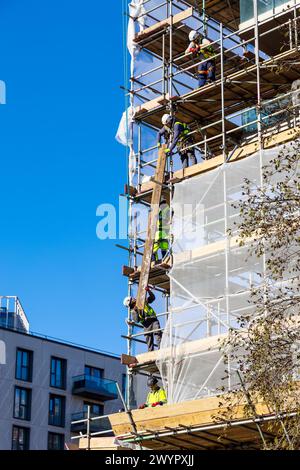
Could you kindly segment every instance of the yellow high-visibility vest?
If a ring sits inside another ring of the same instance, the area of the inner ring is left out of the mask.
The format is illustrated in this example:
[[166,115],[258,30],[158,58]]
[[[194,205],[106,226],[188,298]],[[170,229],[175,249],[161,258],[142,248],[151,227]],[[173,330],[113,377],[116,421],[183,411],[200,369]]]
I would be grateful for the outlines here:
[[165,390],[162,388],[157,389],[159,390],[149,392],[146,402],[147,405],[150,406],[154,403],[160,402],[167,403],[167,398]]

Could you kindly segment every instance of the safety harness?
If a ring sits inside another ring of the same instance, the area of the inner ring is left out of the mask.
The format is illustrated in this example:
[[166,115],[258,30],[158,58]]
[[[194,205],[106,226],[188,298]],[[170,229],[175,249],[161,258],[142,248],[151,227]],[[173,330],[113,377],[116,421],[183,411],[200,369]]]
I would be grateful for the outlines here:
[[145,303],[143,314],[144,312],[144,316],[139,309],[138,311],[138,315],[139,321],[142,325],[144,323],[147,318],[156,318],[156,314],[154,310],[149,304]]

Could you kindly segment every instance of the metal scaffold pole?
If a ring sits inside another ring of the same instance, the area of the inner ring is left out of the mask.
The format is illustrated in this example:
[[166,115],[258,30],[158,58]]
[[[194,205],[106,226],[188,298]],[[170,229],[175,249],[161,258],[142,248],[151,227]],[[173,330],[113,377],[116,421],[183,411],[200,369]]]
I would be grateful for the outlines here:
[[261,152],[263,143],[262,140],[262,133],[261,104],[262,106],[261,97],[261,91],[260,68],[260,53],[259,30],[258,7],[258,0],[253,0],[254,8],[254,20],[255,24],[254,28],[255,32],[255,59],[256,69],[257,91],[257,102],[256,106],[257,112],[257,123],[258,139],[259,149]]

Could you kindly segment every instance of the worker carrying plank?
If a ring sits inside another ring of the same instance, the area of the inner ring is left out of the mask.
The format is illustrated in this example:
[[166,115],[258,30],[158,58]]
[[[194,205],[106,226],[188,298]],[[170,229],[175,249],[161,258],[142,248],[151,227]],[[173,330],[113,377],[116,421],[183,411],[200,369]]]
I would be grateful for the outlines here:
[[139,406],[139,409],[143,409],[147,407],[152,407],[161,406],[167,403],[167,397],[166,393],[164,389],[158,386],[158,381],[155,377],[151,376],[149,376],[147,383],[148,387],[150,387],[150,392],[149,392],[145,403]]
[[[185,52],[186,56],[191,53],[196,57],[199,58],[202,62],[198,67],[198,75],[199,79],[198,86],[201,87],[216,80],[215,71],[216,71],[215,56],[215,51],[211,43],[207,38],[203,38],[198,31],[194,30],[190,32],[189,37],[190,44],[189,45]],[[207,59],[203,62],[202,61],[203,59]]]
[[149,352],[154,350],[154,337],[155,337],[157,346],[159,349],[161,341],[162,333],[160,330],[160,324],[158,320],[154,309],[149,305],[155,301],[155,296],[148,285],[145,290],[148,294],[147,298],[145,303],[144,310],[138,309],[136,303],[136,299],[133,297],[126,297],[123,302],[124,306],[131,309],[131,314],[132,320],[136,323],[140,323],[144,327],[144,331],[145,337]]
[[165,258],[168,252],[169,248],[169,243],[170,221],[170,209],[167,203],[166,199],[163,198],[160,203],[158,219],[157,224],[157,229],[155,234],[155,238],[153,248],[152,260],[156,262],[160,261],[159,254],[159,249],[161,253],[161,261]]
[[163,138],[169,147],[165,149],[165,153],[171,157],[176,146],[180,156],[183,168],[188,168],[190,159],[192,165],[196,164],[197,160],[195,154],[194,148],[185,149],[186,146],[193,145],[193,138],[189,134],[190,130],[186,124],[176,120],[176,119],[169,114],[164,114],[162,117],[162,121],[163,127],[159,130],[157,140],[158,140],[157,144],[159,148]]

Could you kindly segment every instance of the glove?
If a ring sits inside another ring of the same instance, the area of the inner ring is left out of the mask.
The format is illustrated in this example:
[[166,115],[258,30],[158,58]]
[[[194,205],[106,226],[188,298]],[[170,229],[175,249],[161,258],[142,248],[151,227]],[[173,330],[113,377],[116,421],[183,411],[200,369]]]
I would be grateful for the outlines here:
[[154,407],[158,406],[160,403],[161,402],[156,402],[154,403],[150,406]]
[[147,292],[151,291],[150,287],[148,285],[145,289],[146,293]]
[[243,52],[243,57],[247,57],[245,58],[251,57],[251,55],[250,51],[246,50]]
[[171,149],[168,148],[164,149],[164,150],[166,154],[170,154],[171,156],[170,150]]

